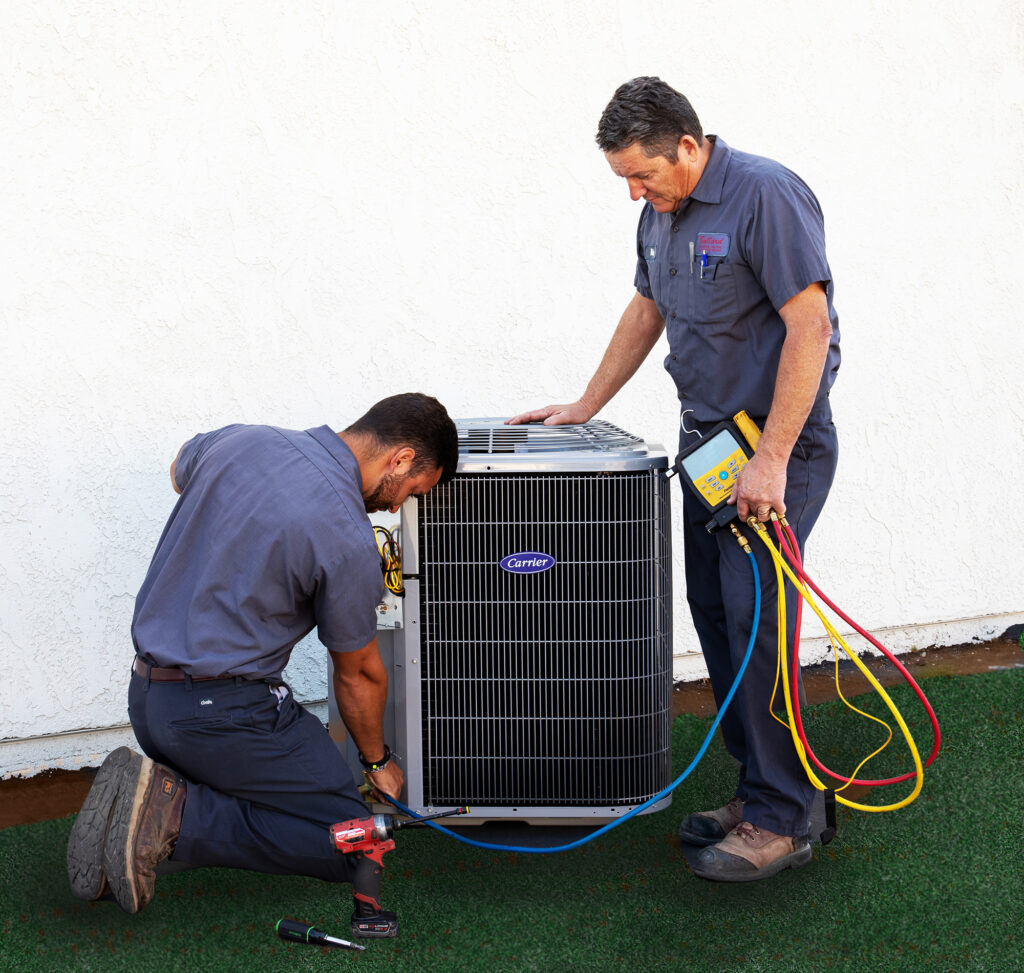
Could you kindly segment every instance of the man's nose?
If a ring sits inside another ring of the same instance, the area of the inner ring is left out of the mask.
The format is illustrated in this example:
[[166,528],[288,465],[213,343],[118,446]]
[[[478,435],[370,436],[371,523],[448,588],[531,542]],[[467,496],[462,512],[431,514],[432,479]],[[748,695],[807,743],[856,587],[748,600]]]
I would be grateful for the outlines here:
[[644,196],[645,189],[644,188],[643,183],[638,180],[628,179],[627,183],[629,190],[631,200],[636,201]]

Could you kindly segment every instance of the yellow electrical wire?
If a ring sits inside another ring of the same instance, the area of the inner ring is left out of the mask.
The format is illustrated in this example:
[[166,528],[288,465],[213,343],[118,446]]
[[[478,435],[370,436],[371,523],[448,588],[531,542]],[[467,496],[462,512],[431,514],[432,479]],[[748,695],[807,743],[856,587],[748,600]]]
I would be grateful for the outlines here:
[[[834,646],[838,642],[883,700],[898,724],[911,752],[915,767],[915,785],[912,793],[901,801],[889,805],[871,806],[848,800],[836,793],[836,801],[850,808],[867,812],[878,813],[900,809],[912,803],[920,793],[923,786],[923,767],[919,753],[904,719],[887,693],[822,612],[805,587],[786,563],[769,537],[765,526],[754,517],[749,517],[747,523],[755,531],[772,556],[779,579],[780,603],[784,605],[780,571],[784,572],[791,582],[822,622]],[[782,675],[783,690],[790,730],[798,756],[812,785],[823,791],[830,789],[817,776],[809,764],[803,744],[796,729],[796,723],[793,711],[786,656],[784,614],[780,623],[779,667]],[[887,743],[858,766],[862,766],[884,748]]]
[[379,525],[374,525],[374,535],[381,561],[385,587],[394,594],[404,595],[404,586],[402,577],[400,549],[391,532]]

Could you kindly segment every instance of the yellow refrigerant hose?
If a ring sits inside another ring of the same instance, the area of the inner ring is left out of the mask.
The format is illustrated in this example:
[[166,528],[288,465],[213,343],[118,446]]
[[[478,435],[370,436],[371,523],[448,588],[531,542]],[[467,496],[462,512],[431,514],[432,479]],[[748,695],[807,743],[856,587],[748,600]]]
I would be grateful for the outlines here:
[[[910,795],[898,802],[885,805],[867,805],[847,799],[837,792],[835,796],[836,801],[852,809],[875,813],[897,810],[913,803],[923,788],[924,772],[921,758],[910,731],[897,707],[880,683],[849,646],[815,602],[807,588],[794,573],[771,540],[764,525],[752,516],[746,521],[769,550],[775,565],[779,591],[778,628],[779,671],[782,677],[783,691],[789,727],[798,756],[812,784],[819,790],[825,791],[829,789],[815,773],[808,762],[806,750],[798,732],[794,713],[787,658],[786,619],[783,572],[822,622],[834,646],[838,644],[852,660],[884,702],[896,721],[908,745],[915,767],[915,785]],[[858,770],[886,746],[888,742],[858,764]],[[846,786],[856,777],[856,770]],[[867,718],[875,720],[871,715],[862,713]],[[889,728],[890,740],[893,733]]]

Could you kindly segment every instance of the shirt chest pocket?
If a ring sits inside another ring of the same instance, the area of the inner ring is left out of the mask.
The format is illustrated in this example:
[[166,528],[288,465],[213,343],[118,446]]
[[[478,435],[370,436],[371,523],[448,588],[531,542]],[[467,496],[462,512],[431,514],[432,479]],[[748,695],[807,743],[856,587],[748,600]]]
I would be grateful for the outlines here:
[[736,319],[738,312],[736,268],[734,264],[723,262],[709,262],[702,274],[699,265],[695,266],[690,289],[691,298],[688,318],[695,327],[714,327],[721,328],[731,325]]

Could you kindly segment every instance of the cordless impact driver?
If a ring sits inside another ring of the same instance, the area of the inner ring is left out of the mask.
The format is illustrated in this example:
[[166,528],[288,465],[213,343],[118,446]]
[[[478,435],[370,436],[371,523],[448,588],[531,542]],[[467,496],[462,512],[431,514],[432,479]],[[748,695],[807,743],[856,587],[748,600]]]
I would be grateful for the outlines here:
[[353,935],[362,938],[394,938],[398,932],[397,914],[382,909],[380,901],[384,854],[396,848],[392,835],[399,829],[422,825],[426,820],[468,813],[468,808],[462,807],[409,820],[400,820],[391,814],[375,814],[369,817],[349,820],[332,825],[330,831],[332,844],[339,853],[359,855],[352,881],[355,904],[351,925]]

